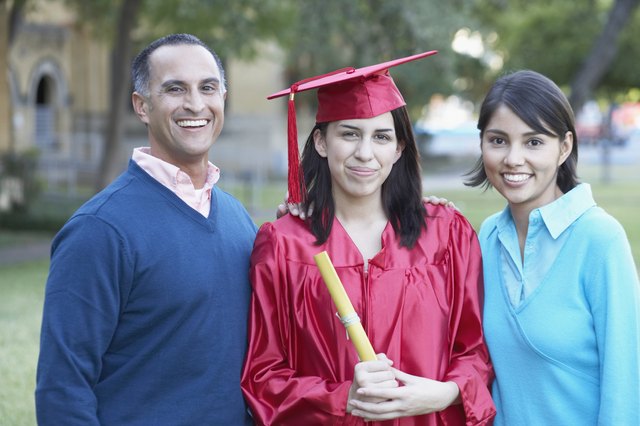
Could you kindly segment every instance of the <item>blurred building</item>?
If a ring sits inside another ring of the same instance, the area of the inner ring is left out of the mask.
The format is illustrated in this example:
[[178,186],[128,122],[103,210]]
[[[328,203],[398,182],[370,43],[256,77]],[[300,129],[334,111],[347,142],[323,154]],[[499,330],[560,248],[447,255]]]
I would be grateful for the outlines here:
[[[0,110],[9,112],[0,116],[0,128],[12,128],[12,133],[0,138],[0,154],[38,151],[37,171],[46,189],[73,193],[79,185],[91,185],[102,154],[105,124],[108,112],[110,75],[110,47],[107,39],[97,39],[77,25],[77,16],[60,0],[33,0],[24,12],[24,17],[19,24],[13,42],[8,46],[9,92],[5,97],[6,84],[1,87]],[[212,162],[221,167],[225,176],[255,179],[273,174],[286,175],[286,102],[268,102],[265,96],[285,87],[282,69],[282,54],[276,46],[267,45],[260,48],[261,56],[250,63],[226,57],[225,65],[229,87],[224,130],[212,152]],[[133,147],[147,145],[146,130],[128,105],[124,140],[119,153],[121,169],[125,168]],[[12,120],[13,127],[8,126],[7,120]]]
[[13,42],[7,47],[9,90],[8,96],[2,96],[2,102],[9,102],[10,117],[6,118],[12,120],[11,131],[4,146],[0,146],[0,152],[22,153],[26,151],[37,151],[41,169],[45,179],[53,184],[68,179],[68,167],[86,164],[88,168],[97,161],[100,154],[100,137],[108,102],[108,47],[102,42],[94,39],[74,25],[75,17],[60,1],[41,1],[26,9],[23,19],[19,21]]

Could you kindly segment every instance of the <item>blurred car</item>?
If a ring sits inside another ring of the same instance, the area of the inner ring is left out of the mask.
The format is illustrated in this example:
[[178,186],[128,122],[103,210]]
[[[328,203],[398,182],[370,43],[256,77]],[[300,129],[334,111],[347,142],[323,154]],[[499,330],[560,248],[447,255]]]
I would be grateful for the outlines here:
[[480,145],[479,132],[474,121],[467,121],[451,127],[428,127],[423,124],[417,123],[414,127],[414,131],[421,156],[475,156],[480,154]]

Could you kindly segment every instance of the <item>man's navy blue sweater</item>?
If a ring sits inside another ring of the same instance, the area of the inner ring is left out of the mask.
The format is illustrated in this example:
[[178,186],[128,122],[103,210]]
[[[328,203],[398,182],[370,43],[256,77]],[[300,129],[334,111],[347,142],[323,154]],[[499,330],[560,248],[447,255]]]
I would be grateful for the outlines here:
[[78,210],[54,239],[49,277],[47,283],[41,335],[41,350],[37,374],[36,405],[38,422],[43,425],[237,425],[250,424],[239,383],[246,347],[247,317],[250,292],[248,269],[256,228],[243,206],[235,198],[215,187],[212,191],[211,214],[206,218],[186,204],[131,161],[127,171]]

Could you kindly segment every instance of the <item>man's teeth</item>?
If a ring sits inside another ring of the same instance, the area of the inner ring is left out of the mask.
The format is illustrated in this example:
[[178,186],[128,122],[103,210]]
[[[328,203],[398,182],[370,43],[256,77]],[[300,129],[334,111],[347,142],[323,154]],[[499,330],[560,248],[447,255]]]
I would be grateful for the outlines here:
[[527,180],[530,176],[527,174],[505,174],[504,176],[505,180],[512,182],[521,182]]
[[204,120],[180,120],[176,123],[181,127],[199,127],[204,126],[207,124],[207,120],[202,119]]

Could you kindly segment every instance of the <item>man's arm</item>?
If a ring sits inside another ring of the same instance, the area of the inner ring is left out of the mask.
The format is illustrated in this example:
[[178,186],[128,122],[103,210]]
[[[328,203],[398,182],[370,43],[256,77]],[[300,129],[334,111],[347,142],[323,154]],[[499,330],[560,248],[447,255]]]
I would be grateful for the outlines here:
[[98,425],[98,403],[94,390],[101,373],[103,355],[107,350],[117,326],[121,303],[120,285],[127,270],[122,254],[122,243],[112,228],[93,216],[80,216],[71,220],[56,237],[53,244],[50,270],[46,288],[42,323],[40,355],[38,363],[35,399],[37,416],[39,425]]

